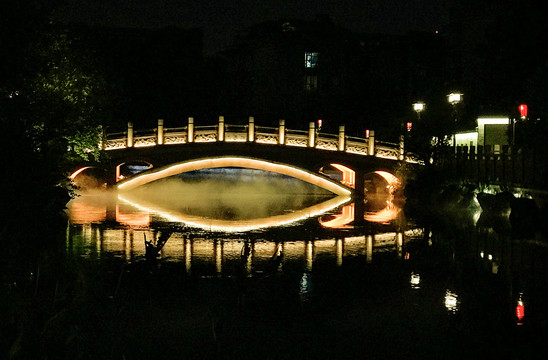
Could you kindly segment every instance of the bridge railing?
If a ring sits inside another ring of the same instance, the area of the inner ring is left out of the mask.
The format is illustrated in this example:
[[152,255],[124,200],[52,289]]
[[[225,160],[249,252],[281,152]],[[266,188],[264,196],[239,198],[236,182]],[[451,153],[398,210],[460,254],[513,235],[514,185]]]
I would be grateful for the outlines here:
[[121,133],[108,134],[102,146],[104,150],[118,150],[116,149],[147,147],[159,145],[172,145],[177,144],[215,142],[219,141],[228,142],[252,142],[260,144],[271,144],[300,147],[311,147],[328,151],[339,151],[366,156],[374,156],[389,159],[411,162],[419,162],[416,158],[403,152],[403,144],[397,144],[379,141],[375,139],[373,130],[368,138],[362,138],[346,136],[344,130],[344,126],[339,126],[339,134],[329,134],[319,132],[314,123],[310,122],[308,131],[285,129],[285,120],[280,120],[278,127],[255,126],[254,118],[250,117],[248,125],[240,125],[224,124],[224,117],[219,117],[218,125],[200,126],[194,126],[194,119],[190,117],[187,127],[164,128],[162,119],[158,121],[158,126],[152,130],[134,131],[132,123],[128,123],[128,131]]

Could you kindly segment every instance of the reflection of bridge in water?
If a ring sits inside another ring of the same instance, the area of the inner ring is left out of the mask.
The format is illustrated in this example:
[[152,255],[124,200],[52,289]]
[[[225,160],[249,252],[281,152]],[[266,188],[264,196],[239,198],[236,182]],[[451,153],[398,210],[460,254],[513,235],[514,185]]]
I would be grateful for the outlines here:
[[229,233],[254,231],[262,229],[282,227],[312,218],[317,218],[320,225],[327,229],[347,229],[364,225],[364,221],[369,223],[388,224],[397,219],[401,214],[401,209],[392,202],[390,197],[382,198],[370,198],[371,204],[369,211],[365,211],[363,202],[358,206],[347,196],[338,196],[330,198],[304,208],[283,212],[266,217],[256,217],[236,220],[220,219],[184,213],[178,210],[164,207],[129,194],[117,195],[105,193],[98,193],[98,195],[83,195],[69,202],[68,207],[70,221],[74,224],[85,224],[106,222],[132,228],[150,228],[154,222],[165,222],[212,232],[222,232]]
[[[306,271],[312,271],[315,263],[326,261],[341,266],[346,258],[363,256],[368,263],[372,261],[375,253],[390,253],[399,259],[408,256],[405,250],[406,244],[423,237],[423,232],[420,228],[402,232],[389,232],[373,234],[348,236],[337,235],[323,239],[314,239],[299,241],[284,241],[276,242],[257,239],[242,238],[224,239],[207,238],[197,234],[174,232],[163,246],[159,254],[164,260],[184,263],[188,274],[198,269],[200,274],[231,274],[243,269],[249,274],[266,271],[273,263],[277,265],[276,270],[281,270],[285,266],[297,266]],[[85,258],[99,258],[107,253],[132,261],[143,258],[146,252],[144,239],[158,239],[160,231],[145,229],[107,229],[89,224],[81,226],[71,226],[67,241],[69,251]]]

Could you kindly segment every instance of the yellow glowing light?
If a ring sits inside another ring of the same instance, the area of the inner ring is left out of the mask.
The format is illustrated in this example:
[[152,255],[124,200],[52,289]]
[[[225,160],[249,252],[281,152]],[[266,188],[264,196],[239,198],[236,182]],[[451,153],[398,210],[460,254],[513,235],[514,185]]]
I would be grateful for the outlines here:
[[90,204],[83,201],[74,200],[68,203],[69,214],[69,218],[72,223],[77,224],[82,224],[97,223],[105,221],[107,215],[106,206],[102,206],[101,204]]
[[337,164],[329,164],[333,167],[342,172],[342,183],[347,186],[351,188],[355,188],[355,171],[343,165]]
[[389,202],[386,207],[381,210],[377,212],[367,213],[363,216],[366,221],[379,223],[386,224],[397,218],[400,211],[400,209],[395,206],[392,202]]
[[211,168],[234,167],[254,169],[268,171],[294,177],[332,192],[337,195],[346,196],[351,195],[351,190],[344,186],[330,179],[322,177],[314,173],[301,169],[287,165],[250,158],[230,156],[231,157],[224,157],[208,158],[184,162],[161,168],[154,171],[138,175],[130,179],[121,182],[116,186],[120,190],[129,190],[156,180],[181,173]]
[[401,186],[401,182],[399,178],[392,174],[388,172],[384,171],[375,171],[374,173],[380,176],[386,180],[387,184],[387,189],[389,190],[390,194],[392,194]]
[[181,222],[187,225],[200,228],[211,231],[230,232],[244,232],[264,228],[288,225],[308,218],[318,216],[334,209],[352,200],[349,196],[338,196],[329,200],[295,212],[265,218],[240,220],[235,221],[227,220],[214,219],[190,215],[166,209],[127,195],[123,197],[118,195],[119,200],[131,205],[140,210],[156,214],[171,222]]
[[119,205],[116,208],[116,220],[118,223],[127,225],[133,227],[148,227],[150,224],[150,213],[142,213],[130,214],[124,213],[119,210]]
[[355,204],[353,203],[343,207],[340,214],[334,215],[333,219],[325,221],[319,220],[320,224],[325,227],[330,228],[339,228],[343,227],[353,221],[354,221]]

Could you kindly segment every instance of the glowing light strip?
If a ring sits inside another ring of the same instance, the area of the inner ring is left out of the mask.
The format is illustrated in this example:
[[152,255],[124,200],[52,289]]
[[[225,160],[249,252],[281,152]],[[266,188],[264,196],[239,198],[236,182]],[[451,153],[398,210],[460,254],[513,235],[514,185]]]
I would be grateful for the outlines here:
[[118,199],[140,210],[153,213],[171,222],[181,222],[189,226],[196,227],[209,231],[226,232],[245,232],[270,227],[282,226],[297,222],[312,217],[319,216],[344,204],[352,199],[348,196],[338,196],[329,200],[301,210],[290,213],[258,219],[252,219],[235,221],[215,219],[211,219],[202,217],[189,215],[167,210],[153,204],[140,202],[133,198],[118,195]]
[[479,118],[477,119],[478,125],[493,124],[509,124],[509,118]]
[[92,166],[88,166],[81,168],[72,173],[69,177],[69,178],[72,182],[76,177],[77,176],[82,172],[87,169],[92,168]]
[[207,158],[180,163],[158,169],[154,172],[142,174],[121,182],[116,186],[120,190],[129,190],[153,181],[173,175],[186,172],[204,169],[226,167],[236,167],[263,170],[277,173],[293,177],[328,190],[337,195],[347,196],[351,194],[351,190],[344,186],[332,180],[321,177],[314,173],[287,165],[249,158],[243,157],[218,157],[216,158]]

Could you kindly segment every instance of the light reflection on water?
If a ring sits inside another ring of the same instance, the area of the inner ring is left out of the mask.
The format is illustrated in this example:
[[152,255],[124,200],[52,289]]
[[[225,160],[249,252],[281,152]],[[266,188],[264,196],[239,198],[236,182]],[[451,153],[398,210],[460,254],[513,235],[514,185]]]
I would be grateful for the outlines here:
[[[546,247],[541,247],[538,253],[530,250],[525,242],[516,242],[507,235],[503,236],[481,222],[473,236],[453,226],[443,231],[439,227],[427,228],[409,225],[405,220],[402,209],[389,198],[372,199],[360,206],[346,199],[318,196],[299,202],[306,205],[289,209],[279,214],[257,212],[257,218],[250,218],[249,211],[243,219],[235,220],[207,218],[202,211],[199,215],[184,213],[184,206],[173,209],[134,197],[130,200],[126,197],[110,193],[89,193],[72,201],[69,205],[70,224],[67,238],[68,252],[81,258],[101,261],[116,258],[129,263],[145,262],[146,254],[145,239],[155,244],[162,232],[171,231],[168,241],[160,248],[157,266],[164,264],[179,264],[188,276],[201,277],[273,276],[286,272],[297,272],[300,302],[307,303],[319,292],[315,274],[330,269],[354,272],[352,265],[369,275],[392,279],[392,272],[403,274],[401,289],[392,295],[398,297],[431,298],[434,305],[431,311],[453,316],[475,306],[467,300],[483,294],[466,294],[463,284],[475,282],[477,273],[462,278],[464,260],[473,264],[478,272],[494,277],[494,284],[503,282],[508,292],[501,294],[508,299],[501,307],[501,316],[512,317],[518,325],[526,324],[533,317],[527,307],[529,299],[533,298],[539,301],[539,292],[531,296],[523,278],[539,278],[538,272],[546,271],[546,259],[533,261],[546,252]],[[488,281],[484,285],[486,295],[500,291]],[[471,222],[476,227],[478,213],[470,214]],[[239,204],[248,207],[249,200]],[[531,261],[536,266],[531,274]],[[366,272],[375,268],[378,273]]]

